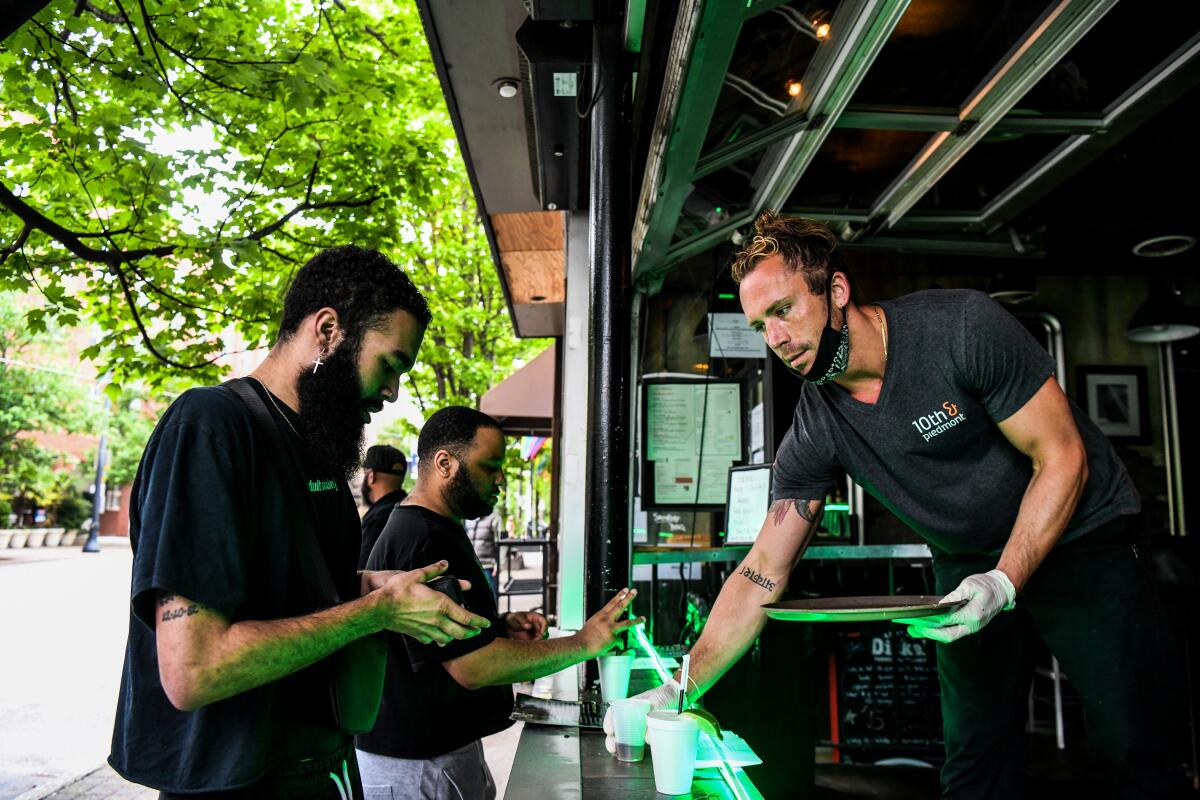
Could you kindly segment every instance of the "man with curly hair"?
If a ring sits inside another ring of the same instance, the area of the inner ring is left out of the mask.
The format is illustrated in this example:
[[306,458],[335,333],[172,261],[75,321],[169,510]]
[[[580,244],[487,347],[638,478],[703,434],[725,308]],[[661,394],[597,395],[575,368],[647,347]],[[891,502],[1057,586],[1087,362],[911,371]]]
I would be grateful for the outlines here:
[[[1162,798],[1175,795],[1181,770],[1171,754],[1181,726],[1167,701],[1176,660],[1161,606],[1136,544],[1139,497],[1107,437],[1060,389],[1053,360],[1016,319],[983,293],[964,290],[927,290],[884,302],[859,305],[835,235],[819,222],[765,212],[756,220],[752,237],[734,259],[732,271],[747,322],[803,384],[793,420],[774,461],[773,501],[753,548],[724,586],[692,654],[689,691],[698,696],[740,658],[764,628],[763,604],[779,601],[818,524],[838,471],[846,472],[930,544],[938,592],[963,605],[950,614],[906,621],[913,636],[936,640],[947,757],[941,773],[943,798],[1003,799],[1023,797],[1026,699],[1040,639],[1056,655],[1086,704],[1091,748],[1098,759],[1106,791],[1123,798]],[[677,684],[647,694],[656,707],[672,703]]]
[[[414,364],[430,315],[424,298],[404,273],[377,251],[346,245],[321,252],[298,271],[285,297],[278,338],[265,360],[246,380],[185,391],[163,415],[146,446],[133,487],[130,537],[134,556],[128,640],[109,764],[126,778],[161,790],[162,797],[285,798],[343,799],[362,795],[352,739],[333,700],[339,650],[384,630],[439,644],[474,636],[490,623],[422,584],[446,570],[445,561],[403,572],[358,572],[359,522],[347,479],[357,469],[368,416],[396,398],[400,378]],[[320,596],[319,583],[332,587]]]

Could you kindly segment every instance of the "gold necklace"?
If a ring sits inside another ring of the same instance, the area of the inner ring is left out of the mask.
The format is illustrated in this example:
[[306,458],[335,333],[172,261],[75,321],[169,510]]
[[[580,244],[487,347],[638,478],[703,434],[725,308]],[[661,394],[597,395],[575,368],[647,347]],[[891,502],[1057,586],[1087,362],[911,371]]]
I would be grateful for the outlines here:
[[252,375],[246,376],[254,380],[264,391],[270,403],[279,415],[298,438],[302,438],[287,416],[279,407],[270,391],[260,379]]
[[883,320],[882,319],[878,305],[874,305],[873,308],[874,312],[880,327],[885,362],[887,360],[888,354],[888,348],[887,335]]

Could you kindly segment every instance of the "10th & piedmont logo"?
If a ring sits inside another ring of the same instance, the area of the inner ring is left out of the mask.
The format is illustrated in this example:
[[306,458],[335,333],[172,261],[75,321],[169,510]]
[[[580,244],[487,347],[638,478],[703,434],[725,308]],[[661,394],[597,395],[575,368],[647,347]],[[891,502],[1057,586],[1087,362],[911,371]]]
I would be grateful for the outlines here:
[[926,442],[935,437],[958,425],[966,420],[966,415],[960,411],[955,403],[948,401],[943,403],[941,409],[915,419],[910,422],[922,436]]

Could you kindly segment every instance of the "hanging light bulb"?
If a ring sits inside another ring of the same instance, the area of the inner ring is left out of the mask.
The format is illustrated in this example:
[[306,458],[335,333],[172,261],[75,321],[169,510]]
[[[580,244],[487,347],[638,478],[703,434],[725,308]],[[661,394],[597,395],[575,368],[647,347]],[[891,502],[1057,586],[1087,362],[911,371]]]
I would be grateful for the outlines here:
[[792,97],[798,97],[801,93],[803,88],[801,82],[797,80],[792,79],[787,81],[786,88],[788,95]]

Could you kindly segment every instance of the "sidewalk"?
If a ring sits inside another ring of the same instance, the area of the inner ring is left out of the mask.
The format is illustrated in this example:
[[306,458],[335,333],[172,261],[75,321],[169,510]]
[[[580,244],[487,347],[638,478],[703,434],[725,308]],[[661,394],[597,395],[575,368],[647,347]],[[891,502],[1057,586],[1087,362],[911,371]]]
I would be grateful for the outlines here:
[[[127,539],[103,537],[101,554],[83,554],[76,548],[0,551],[0,640],[19,644],[11,651],[23,658],[0,660],[3,678],[0,682],[0,741],[5,742],[0,770],[0,800],[138,800],[157,797],[156,791],[124,781],[104,763],[108,750],[126,633],[130,552]],[[484,740],[486,757],[496,780],[499,798],[503,796],[522,727],[518,724]],[[530,609],[541,599],[535,596],[512,597],[513,610]],[[515,577],[540,578],[540,566],[534,560]]]

